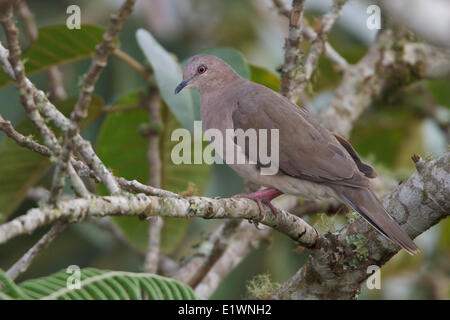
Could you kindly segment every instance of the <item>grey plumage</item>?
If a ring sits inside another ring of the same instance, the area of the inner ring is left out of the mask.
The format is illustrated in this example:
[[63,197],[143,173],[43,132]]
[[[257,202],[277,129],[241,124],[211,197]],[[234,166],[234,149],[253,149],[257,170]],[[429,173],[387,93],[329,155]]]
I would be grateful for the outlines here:
[[[207,55],[199,55],[191,58],[185,65],[182,84],[177,88],[177,92],[186,86],[195,88],[200,92],[202,121],[204,129],[215,128],[223,132],[227,129],[279,129],[279,172],[275,175],[261,175],[259,159],[257,164],[230,164],[232,168],[242,176],[260,185],[277,189],[285,193],[310,198],[321,198],[331,196],[338,198],[359,213],[372,225],[384,235],[404,248],[411,253],[416,253],[419,249],[400,226],[388,214],[370,187],[369,179],[376,176],[374,169],[369,165],[363,162],[348,141],[338,135],[332,133],[318,123],[308,111],[293,104],[289,100],[270,89],[242,78],[232,68],[219,58]],[[198,72],[199,65],[205,67],[205,72]]]

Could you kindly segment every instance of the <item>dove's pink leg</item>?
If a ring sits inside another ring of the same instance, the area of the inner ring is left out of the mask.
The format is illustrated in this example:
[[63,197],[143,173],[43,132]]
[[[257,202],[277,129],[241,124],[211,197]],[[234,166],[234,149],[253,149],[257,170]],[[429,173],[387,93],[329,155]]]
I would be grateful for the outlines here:
[[276,189],[272,188],[268,188],[266,189],[261,190],[248,194],[239,194],[234,196],[234,197],[251,199],[257,202],[261,214],[264,218],[264,212],[263,203],[267,205],[275,216],[277,214],[277,210],[271,203],[272,200],[277,197],[283,194],[282,192]]

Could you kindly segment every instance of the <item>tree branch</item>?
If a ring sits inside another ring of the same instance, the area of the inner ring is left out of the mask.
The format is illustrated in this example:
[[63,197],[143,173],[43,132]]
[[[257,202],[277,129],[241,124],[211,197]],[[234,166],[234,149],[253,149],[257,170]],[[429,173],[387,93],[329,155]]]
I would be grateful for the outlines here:
[[[33,92],[35,88],[26,76],[24,66],[21,60],[21,50],[18,38],[18,30],[13,21],[13,10],[11,5],[7,9],[0,13],[0,21],[4,29],[10,54],[7,56],[1,56],[2,59],[7,58],[13,69],[15,82],[16,86],[19,90],[21,102],[31,121],[38,130],[46,146],[50,148],[55,155],[59,155],[61,151],[61,148],[53,132],[47,125],[37,109],[33,97]],[[71,165],[69,165],[69,174],[76,192],[79,194],[88,194],[87,191],[78,175],[75,172]],[[2,65],[7,64],[4,61]],[[4,51],[4,48],[0,51]]]
[[[40,208],[34,208],[17,218],[0,226],[0,244],[5,242],[14,237],[32,232],[37,228],[43,226],[60,219],[65,219],[69,221],[77,221],[87,216],[112,216],[116,215],[137,216],[148,218],[155,216],[188,218],[193,217],[201,217],[207,219],[247,219],[253,221],[260,219],[260,213],[258,205],[250,199],[236,198],[213,199],[205,197],[197,197],[183,198],[147,196],[143,194],[131,195],[132,194],[100,197],[80,198],[60,201],[54,206],[44,206]],[[261,223],[271,227],[285,234],[301,245],[308,247],[314,247],[319,237],[317,231],[300,218],[290,214],[283,210],[279,210],[275,216],[269,208],[265,208],[265,219]]]
[[13,265],[6,273],[8,277],[12,280],[16,279],[19,275],[25,272],[40,252],[48,247],[50,244],[56,237],[59,234],[66,228],[67,224],[65,221],[58,221],[35,245],[26,252],[24,256]]
[[106,67],[108,56],[112,53],[115,48],[115,39],[122,28],[126,20],[133,10],[134,6],[135,0],[126,0],[116,14],[111,14],[109,27],[105,33],[101,42],[96,48],[95,55],[87,72],[84,76],[84,80],[78,100],[70,117],[70,124],[65,132],[64,144],[54,174],[49,202],[54,203],[58,199],[65,184],[65,178],[69,161],[75,146],[74,141],[74,137],[79,134],[79,128],[80,122],[88,115],[88,109],[91,99],[91,95],[99,78],[101,71]]
[[119,49],[117,49],[113,51],[114,56],[128,64],[128,65],[139,73],[145,78],[149,78],[152,73],[141,64],[132,57],[123,51]]
[[[396,254],[400,248],[373,229],[361,218],[345,227],[336,234],[328,234],[321,238],[317,245],[317,249],[312,252],[305,265],[273,295],[273,299],[351,299],[356,297],[360,290],[362,282],[368,278],[367,268],[371,265],[376,265],[380,267]],[[450,169],[450,151],[435,160],[425,162],[418,157],[415,159],[418,170],[384,199],[383,203],[385,208],[413,239],[414,238],[448,216],[450,212],[450,197],[449,193]]]
[[[152,89],[150,89],[148,95],[143,100],[143,104],[147,107],[149,114],[149,131],[148,138],[147,159],[149,170],[149,185],[157,188],[161,188],[161,170],[162,168],[160,150],[160,133],[162,128],[161,111],[161,102],[159,94]],[[160,247],[161,233],[164,223],[163,219],[160,217],[154,217],[149,220],[148,237],[148,243],[144,265],[144,271],[151,273],[156,273],[158,268],[160,252]]]
[[206,275],[202,280],[195,288],[195,293],[202,298],[209,298],[216,290],[222,281],[261,241],[269,235],[272,229],[264,226],[259,230],[255,230],[253,226],[242,221],[236,231],[228,241],[228,245],[222,255],[210,269]]
[[[283,1],[277,0],[272,0],[281,15],[287,16],[290,20],[289,36],[286,40],[285,49],[285,61],[281,71],[281,93],[286,96],[295,103],[299,100],[301,94],[309,82],[313,72],[317,66],[319,56],[323,53],[337,67],[339,71],[344,71],[348,66],[347,62],[326,40],[329,32],[336,21],[339,17],[343,6],[347,0],[339,0],[334,1],[331,11],[324,15],[321,21],[321,30],[317,34],[311,26],[310,28],[302,17],[302,11],[299,20],[295,21],[297,25],[292,25],[292,17],[296,18],[301,4],[301,12],[303,9],[303,5],[294,0],[292,11],[287,7]],[[301,34],[312,44],[304,66],[302,66],[302,54],[299,47],[302,40]]]
[[288,36],[285,40],[285,54],[284,63],[281,69],[281,88],[280,90],[281,94],[285,96],[291,100],[295,100],[293,96],[292,91],[295,85],[294,80],[301,71],[302,63],[302,53],[300,50],[300,44],[302,40],[302,20],[305,0],[293,0],[292,10],[290,11],[289,18],[289,31]]
[[208,273],[216,262],[223,254],[228,244],[229,240],[234,234],[241,221],[237,220],[228,220],[215,229],[212,233],[208,235],[206,239],[201,242],[197,247],[195,251],[192,255],[180,268],[176,273],[173,278],[179,281],[186,283],[192,287],[196,287]]
[[[33,42],[37,40],[38,36],[38,29],[34,17],[27,4],[25,0],[18,0],[15,4],[18,16],[21,18],[25,32],[30,40]],[[67,95],[65,90],[63,84],[62,76],[60,70],[56,67],[51,67],[48,71],[50,94],[52,100],[63,100],[67,98]]]
[[329,129],[342,135],[348,137],[354,123],[373,101],[387,91],[405,85],[422,78],[439,77],[450,74],[450,51],[443,50],[429,45],[407,41],[405,33],[384,28],[369,51],[358,63],[347,68],[340,84],[336,90],[329,106],[320,114],[320,118]]
[[317,68],[319,56],[323,53],[326,47],[325,43],[329,33],[337,20],[340,17],[342,9],[346,2],[346,0],[335,0],[332,7],[331,11],[327,13],[322,17],[321,22],[321,27],[317,35],[312,42],[310,50],[305,62],[304,71],[305,75],[299,80],[299,85],[295,90],[303,91],[306,87],[308,83],[311,78],[313,71]]
[[[340,55],[331,45],[330,43],[322,39],[324,44],[324,48],[323,53],[328,60],[336,67],[339,72],[345,71],[349,65],[345,58]],[[304,26],[303,27],[303,34],[306,39],[311,43],[313,43],[320,40],[320,36],[316,33],[312,27],[308,26],[305,20],[303,22]]]

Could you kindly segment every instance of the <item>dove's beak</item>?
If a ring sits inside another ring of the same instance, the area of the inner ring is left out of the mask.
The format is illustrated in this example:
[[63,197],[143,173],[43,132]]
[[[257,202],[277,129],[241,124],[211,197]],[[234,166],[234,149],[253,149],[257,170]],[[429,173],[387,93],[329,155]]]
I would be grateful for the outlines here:
[[177,94],[184,88],[188,85],[190,79],[186,80],[184,80],[180,82],[180,84],[176,87],[174,92],[176,93],[174,94]]

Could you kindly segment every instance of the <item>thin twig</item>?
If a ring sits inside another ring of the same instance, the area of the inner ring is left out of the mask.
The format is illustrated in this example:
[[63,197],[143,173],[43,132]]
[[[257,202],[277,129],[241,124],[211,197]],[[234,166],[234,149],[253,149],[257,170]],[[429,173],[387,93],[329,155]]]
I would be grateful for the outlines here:
[[15,80],[15,74],[13,69],[9,61],[9,50],[7,50],[2,44],[0,40],[0,63],[5,73],[14,80]]
[[300,92],[304,90],[308,83],[311,78],[313,72],[316,68],[318,64],[319,57],[323,52],[326,47],[325,43],[329,33],[337,20],[340,17],[342,9],[346,2],[346,0],[335,0],[332,7],[331,11],[327,13],[322,17],[321,22],[321,27],[319,31],[317,36],[313,41],[304,66],[304,76],[301,77],[298,82],[298,86],[296,86],[296,91]]
[[[25,32],[30,40],[33,42],[37,40],[38,36],[38,28],[35,21],[34,17],[28,6],[24,0],[18,0],[15,4],[18,16],[21,18]],[[63,83],[62,75],[60,71],[57,67],[51,67],[47,72],[49,79],[50,96],[52,100],[63,100],[67,98],[67,95]]]
[[239,225],[244,222],[237,220],[230,220],[223,223],[210,234],[197,246],[195,251],[189,259],[184,263],[173,277],[176,280],[186,283],[192,287],[196,287],[208,273],[216,262],[221,258],[227,247],[230,239],[234,234]]
[[34,141],[31,137],[27,137],[17,132],[12,125],[11,122],[4,119],[0,113],[0,130],[4,132],[7,136],[14,140],[18,145],[29,149],[44,156],[49,157],[53,154],[52,153],[49,148]]
[[68,224],[64,221],[57,221],[45,235],[18,260],[6,273],[9,278],[13,280],[17,278],[21,274],[25,272],[40,252],[48,247],[53,240],[65,229]]
[[[45,144],[53,153],[56,156],[60,154],[61,148],[55,135],[51,129],[47,125],[37,109],[34,99],[34,91],[38,91],[26,76],[24,66],[21,60],[21,50],[18,38],[18,30],[13,21],[13,10],[11,5],[7,9],[0,13],[0,21],[4,29],[10,53],[8,57],[9,62],[13,68],[16,87],[19,89],[20,97],[21,102],[25,109],[29,118],[33,124],[38,130]],[[86,190],[80,178],[79,178],[69,163],[70,176],[73,185],[76,190],[77,194],[86,194]],[[3,47],[0,43],[0,48],[4,48]]]
[[54,174],[49,202],[55,203],[59,197],[65,183],[65,178],[69,161],[75,146],[74,141],[75,136],[79,134],[79,128],[80,122],[88,115],[88,109],[91,99],[91,95],[99,78],[101,71],[106,67],[108,56],[112,53],[115,48],[115,39],[122,28],[125,21],[131,13],[133,11],[135,0],[126,0],[120,8],[117,13],[111,15],[109,27],[103,37],[102,41],[96,48],[96,52],[88,71],[84,76],[84,80],[78,100],[70,117],[70,125],[65,133],[64,144]]
[[[113,175],[110,170],[106,167],[96,154],[89,141],[87,141],[78,134],[73,139],[78,152],[90,169],[88,172],[90,176],[104,183],[110,194],[115,194],[120,192],[120,188]],[[52,121],[57,127],[64,131],[66,130],[70,124],[70,120],[65,117],[48,99],[44,92],[38,89],[27,79],[28,83],[33,87],[33,93],[35,101],[39,110],[47,119]]]
[[288,17],[289,17],[291,11],[286,4],[284,0],[272,0],[273,3],[275,7],[281,15]]
[[[325,47],[324,54],[336,67],[340,72],[344,71],[349,65],[345,58],[344,58],[331,46],[329,42],[324,41]],[[306,19],[303,19],[302,22],[303,26],[302,29],[303,37],[311,43],[319,39],[319,35],[315,32],[313,28],[308,25]],[[290,14],[290,10],[284,1],[280,0],[272,0],[276,8],[280,14],[284,16],[289,18]]]
[[267,237],[270,233],[271,229],[265,226],[260,229],[262,230],[255,230],[254,227],[247,223],[241,222],[235,233],[233,235],[228,241],[228,245],[219,259],[215,262],[203,279],[199,282],[195,288],[195,293],[202,298],[209,298],[215,291],[226,276],[259,244],[261,240]]
[[17,0],[14,6],[17,12],[17,15],[21,18],[23,26],[25,33],[29,39],[33,42],[37,40],[38,36],[38,30],[34,17],[27,4],[26,1],[22,0]]
[[[329,42],[324,41],[325,48],[323,53],[337,69],[337,71],[342,72],[348,68],[349,64],[344,57],[343,57],[333,48]],[[303,33],[304,37],[310,42],[313,43],[316,41],[318,41],[320,36],[316,33],[312,27],[308,26],[304,19]]]
[[45,145],[56,150],[59,146],[58,142],[53,132],[47,126],[34,105],[32,92],[27,84],[24,66],[21,60],[21,50],[18,38],[18,30],[13,21],[13,11],[11,5],[9,8],[0,14],[0,20],[4,29],[8,45],[8,48],[10,53],[8,58],[15,73],[15,82],[16,86],[19,90],[21,102],[27,112],[30,119],[39,132],[44,141]]
[[129,111],[131,110],[142,109],[144,108],[140,105],[129,105],[125,106],[117,106],[111,107],[113,106],[107,106],[102,109],[102,112],[105,113],[116,113]]
[[165,197],[180,197],[179,195],[170,191],[162,190],[164,189],[155,188],[151,186],[145,185],[141,183],[136,180],[129,181],[122,177],[116,179],[122,189],[126,190],[130,192],[142,193],[147,195]]
[[[148,94],[141,103],[147,107],[149,114],[149,127],[150,129],[148,137],[147,159],[149,170],[149,185],[150,185],[156,188],[161,188],[161,173],[162,167],[160,151],[160,134],[162,126],[161,113],[160,115],[161,101],[159,94],[155,90],[150,89]],[[161,233],[164,223],[163,219],[160,217],[154,217],[149,221],[148,236],[148,242],[144,266],[144,271],[156,274],[159,262],[160,248]]]
[[41,187],[37,186],[39,187],[34,187],[28,190],[27,193],[27,199],[29,200],[37,203],[42,202],[47,202],[49,195],[49,190],[43,187]]
[[64,84],[62,73],[58,67],[51,67],[48,71],[49,83],[50,99],[53,101],[58,101],[67,99],[67,94],[63,84]]
[[148,78],[151,74],[151,72],[141,64],[132,57],[123,51],[119,49],[116,49],[113,53],[113,55],[126,63],[135,70],[143,76],[145,77],[143,78]]
[[[7,136],[15,141],[18,145],[28,149],[44,156],[49,157],[54,155],[50,149],[45,146],[38,143],[31,138],[23,135],[16,131],[12,125],[11,122],[6,120],[0,115],[0,130],[4,132]],[[77,172],[79,176],[90,177],[94,179],[95,181],[99,181],[97,177],[94,172],[87,167],[83,162],[77,160],[72,157],[71,160],[71,164]]]
[[143,259],[145,257],[145,253],[141,250],[132,244],[124,234],[117,224],[112,221],[109,217],[97,218],[99,217],[89,217],[86,221],[90,222],[103,230],[107,231],[130,251],[134,253]]

